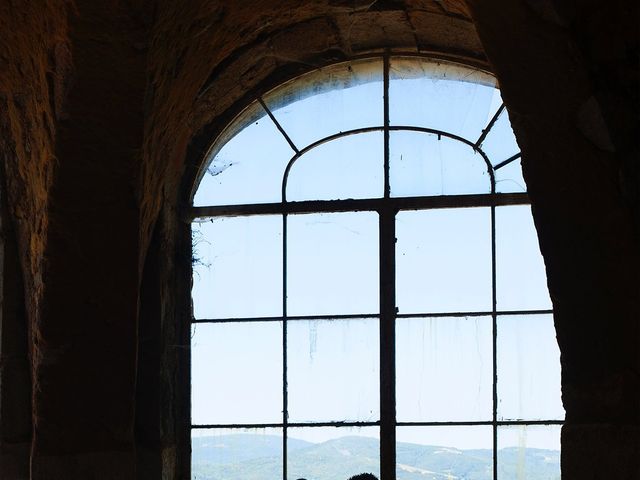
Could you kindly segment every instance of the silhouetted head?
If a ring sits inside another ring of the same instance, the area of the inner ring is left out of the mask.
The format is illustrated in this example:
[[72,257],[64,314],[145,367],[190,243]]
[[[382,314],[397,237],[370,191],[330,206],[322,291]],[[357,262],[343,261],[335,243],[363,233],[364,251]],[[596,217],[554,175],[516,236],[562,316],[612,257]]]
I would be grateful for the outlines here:
[[351,477],[347,480],[378,480],[376,476],[370,473],[363,473]]

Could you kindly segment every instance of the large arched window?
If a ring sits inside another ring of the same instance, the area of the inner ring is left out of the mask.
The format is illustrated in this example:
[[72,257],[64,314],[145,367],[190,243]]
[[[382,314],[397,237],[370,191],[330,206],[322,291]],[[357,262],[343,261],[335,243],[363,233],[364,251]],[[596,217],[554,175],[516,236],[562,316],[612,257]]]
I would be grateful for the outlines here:
[[560,365],[545,275],[519,161],[520,155],[500,96],[491,76],[459,65],[408,55],[362,58],[312,71],[256,99],[213,143],[192,206],[194,252],[192,350],[192,477],[199,479],[343,479],[367,471],[385,479],[559,479],[559,430],[564,414],[560,400]]

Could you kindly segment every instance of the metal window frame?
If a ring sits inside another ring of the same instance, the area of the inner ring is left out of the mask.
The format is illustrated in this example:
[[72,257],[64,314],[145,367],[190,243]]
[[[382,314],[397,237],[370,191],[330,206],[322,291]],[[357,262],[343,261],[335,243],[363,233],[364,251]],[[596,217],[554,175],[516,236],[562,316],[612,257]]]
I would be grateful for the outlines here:
[[[269,215],[282,216],[282,316],[258,317],[192,319],[192,325],[205,324],[267,322],[282,322],[283,387],[282,392],[282,423],[191,424],[191,430],[281,428],[283,432],[283,480],[287,479],[288,429],[303,427],[380,427],[380,471],[382,480],[396,480],[396,428],[410,426],[492,426],[493,479],[498,480],[498,426],[563,425],[563,420],[498,420],[497,360],[497,319],[501,316],[522,316],[554,313],[551,309],[528,310],[497,310],[496,258],[496,207],[511,205],[529,205],[528,193],[497,193],[494,172],[520,158],[519,152],[493,165],[482,149],[482,143],[505,110],[504,103],[500,106],[477,139],[473,141],[443,130],[405,125],[391,125],[389,118],[389,86],[391,57],[429,57],[413,53],[387,52],[363,57],[383,60],[383,87],[384,125],[354,129],[327,136],[302,148],[295,144],[261,97],[257,101],[295,153],[288,162],[282,179],[281,202],[214,206],[191,206],[186,213],[187,221],[202,221],[208,218]],[[396,320],[404,318],[452,318],[490,316],[492,321],[492,419],[484,421],[458,421],[398,422],[396,418],[395,377],[395,340]],[[492,306],[491,311],[398,313],[395,304],[395,216],[400,211],[468,207],[490,207],[491,235]],[[287,310],[287,219],[289,215],[312,213],[361,212],[374,211],[379,214],[379,269],[380,306],[378,314],[307,315],[289,316]],[[287,327],[289,321],[367,319],[379,319],[380,364],[380,420],[373,422],[358,421],[288,422]],[[464,143],[481,156],[487,166],[490,182],[490,193],[455,195],[400,197],[391,197],[389,149],[390,133],[396,131],[412,131],[444,137]],[[384,132],[384,195],[379,198],[332,200],[288,201],[286,195],[288,177],[292,167],[304,154],[321,145],[348,136],[377,131]]]

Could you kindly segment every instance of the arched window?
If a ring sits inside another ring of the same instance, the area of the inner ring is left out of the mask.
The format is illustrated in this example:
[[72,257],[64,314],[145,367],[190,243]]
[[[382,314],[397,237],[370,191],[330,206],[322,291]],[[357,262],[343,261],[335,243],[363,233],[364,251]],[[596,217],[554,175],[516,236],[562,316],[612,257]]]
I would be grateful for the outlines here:
[[520,155],[500,95],[490,75],[455,64],[407,55],[362,58],[314,70],[256,99],[212,144],[192,206],[194,252],[192,350],[192,431],[193,479],[345,479],[365,471],[387,480],[420,478],[559,479],[559,430],[564,414],[560,400],[560,364],[544,270],[520,166]]

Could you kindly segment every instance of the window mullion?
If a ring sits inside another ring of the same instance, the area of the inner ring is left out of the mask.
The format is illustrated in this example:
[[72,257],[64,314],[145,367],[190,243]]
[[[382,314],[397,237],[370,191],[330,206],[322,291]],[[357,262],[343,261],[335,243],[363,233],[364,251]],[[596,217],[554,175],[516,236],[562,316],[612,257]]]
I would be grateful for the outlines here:
[[492,275],[492,368],[492,420],[493,424],[492,429],[493,467],[493,480],[498,480],[498,437],[497,410],[498,406],[497,375],[497,286],[496,281],[497,277],[496,270],[496,229],[495,225],[496,215],[496,208],[494,204],[491,207],[491,259],[492,265],[491,269]]
[[396,212],[390,200],[389,159],[389,56],[385,54],[384,61],[384,169],[384,205],[379,211],[380,258],[379,262],[380,276],[380,421],[380,471],[382,480],[395,480],[396,476],[396,383],[395,360],[395,318],[396,314],[395,283],[395,246],[396,242],[395,225],[395,218]]
[[396,460],[396,402],[395,341],[395,319],[396,315],[395,298],[395,212],[391,207],[380,210],[380,412],[381,416],[380,437],[380,456],[381,476],[382,480],[395,480],[396,476],[395,464]]
[[283,437],[283,480],[287,480],[288,448],[287,449],[288,439],[288,393],[287,362],[288,358],[287,351],[287,333],[288,329],[287,308],[287,250],[288,244],[287,215],[285,212],[282,216],[283,225],[282,246],[282,264],[283,268],[282,275],[282,326],[283,330],[282,334],[282,353],[283,357],[282,388],[283,389],[282,396],[283,407],[282,411],[283,415],[282,419]]

